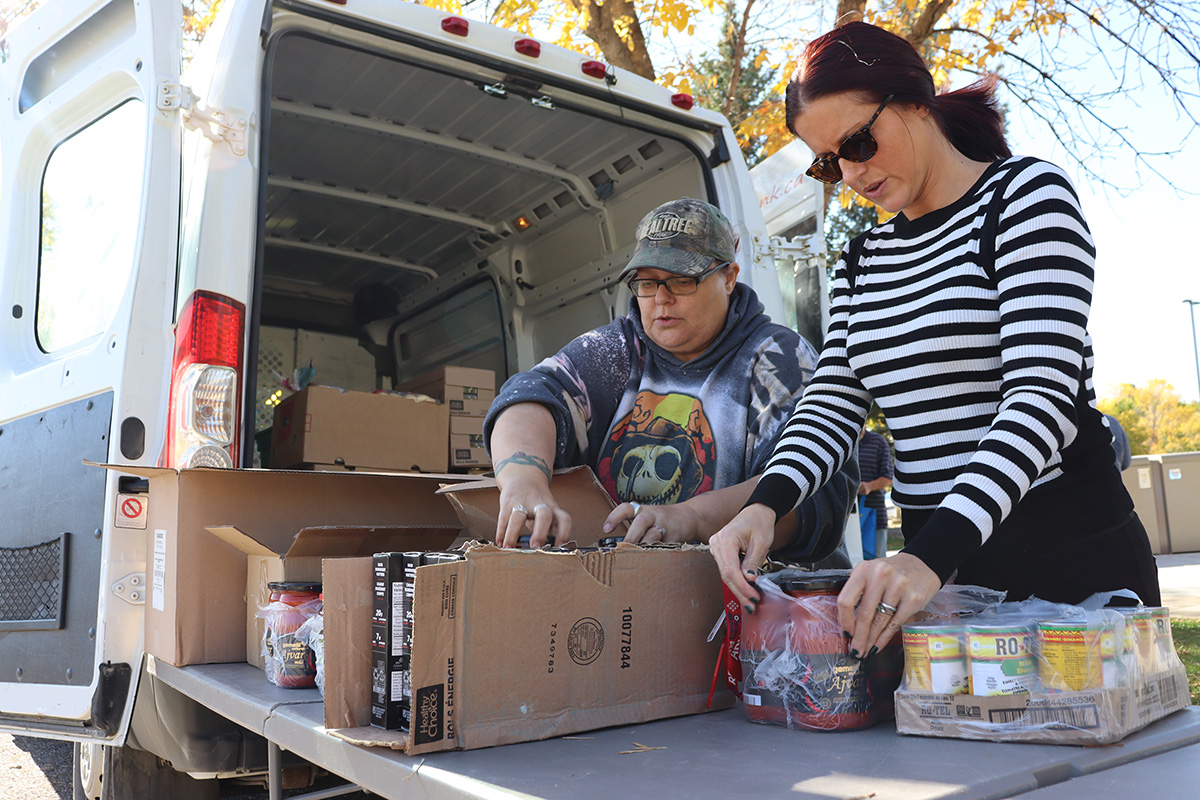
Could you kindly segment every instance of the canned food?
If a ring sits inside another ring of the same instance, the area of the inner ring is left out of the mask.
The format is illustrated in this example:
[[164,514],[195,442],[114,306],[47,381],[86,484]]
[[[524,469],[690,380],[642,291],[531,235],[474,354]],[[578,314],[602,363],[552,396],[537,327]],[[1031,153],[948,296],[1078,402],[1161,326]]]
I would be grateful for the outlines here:
[[1169,609],[1165,607],[1151,607],[1150,609],[1155,637],[1157,663],[1160,670],[1169,669],[1176,655],[1169,615]]
[[1159,662],[1156,644],[1153,615],[1149,608],[1141,607],[1123,607],[1115,609],[1125,617],[1126,668],[1132,673],[1139,676],[1146,676],[1159,670]]
[[1032,624],[973,624],[966,627],[970,672],[971,694],[981,696],[1020,694],[1028,693],[1037,687],[1037,662],[1033,647],[1034,636]]
[[1073,691],[1100,688],[1104,685],[1103,661],[1100,630],[1080,620],[1056,620],[1039,622],[1037,631],[1039,650],[1039,674],[1043,690],[1051,692]]
[[910,690],[949,694],[967,693],[969,689],[969,669],[963,641],[965,630],[964,626],[932,622],[906,623],[902,629],[905,683]]

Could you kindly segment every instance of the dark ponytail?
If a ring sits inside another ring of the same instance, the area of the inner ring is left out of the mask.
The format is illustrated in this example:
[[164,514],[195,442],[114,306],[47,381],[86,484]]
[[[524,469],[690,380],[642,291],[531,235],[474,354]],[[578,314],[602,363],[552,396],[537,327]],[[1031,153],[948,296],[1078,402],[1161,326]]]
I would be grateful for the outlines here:
[[860,93],[876,104],[889,95],[894,95],[893,104],[905,104],[928,108],[952,145],[970,159],[984,162],[1012,156],[1003,132],[1003,122],[994,100],[995,77],[987,77],[965,88],[944,94],[936,94],[932,76],[920,55],[907,40],[876,26],[856,21],[841,26],[808,43],[785,92],[785,118],[788,129],[794,133],[796,118],[808,103],[825,96],[846,92]]

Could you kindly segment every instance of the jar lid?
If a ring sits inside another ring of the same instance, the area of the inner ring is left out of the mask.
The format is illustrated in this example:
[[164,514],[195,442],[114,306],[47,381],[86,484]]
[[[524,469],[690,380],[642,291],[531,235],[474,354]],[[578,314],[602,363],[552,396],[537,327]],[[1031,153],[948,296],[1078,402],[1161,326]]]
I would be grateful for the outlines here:
[[300,592],[310,592],[317,593],[321,591],[323,585],[319,582],[293,581],[268,582],[268,589],[272,591],[289,592],[293,593]]
[[823,592],[838,592],[847,582],[847,576],[806,576],[792,578],[782,581],[780,588],[785,592],[806,592],[810,593]]

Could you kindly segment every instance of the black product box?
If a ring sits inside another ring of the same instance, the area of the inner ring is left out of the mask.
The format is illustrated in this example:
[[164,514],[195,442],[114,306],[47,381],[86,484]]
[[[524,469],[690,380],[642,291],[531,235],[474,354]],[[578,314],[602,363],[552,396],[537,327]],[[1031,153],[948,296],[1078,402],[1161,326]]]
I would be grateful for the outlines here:
[[373,603],[371,648],[372,658],[372,689],[371,722],[373,726],[390,730],[407,729],[410,716],[409,660],[412,624],[411,605],[412,591],[411,586],[406,590],[406,580],[411,582],[420,558],[420,552],[404,553],[376,553],[373,557]]

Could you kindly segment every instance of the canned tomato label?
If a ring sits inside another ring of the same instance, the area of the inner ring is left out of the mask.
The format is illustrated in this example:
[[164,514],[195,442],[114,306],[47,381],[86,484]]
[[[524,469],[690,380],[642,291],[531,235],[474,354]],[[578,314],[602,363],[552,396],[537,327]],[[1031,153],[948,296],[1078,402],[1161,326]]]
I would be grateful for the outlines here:
[[1039,622],[1038,627],[1038,642],[1040,650],[1039,673],[1043,689],[1056,692],[1099,688],[1103,685],[1102,656],[1099,629],[1089,627],[1084,621],[1059,620]]
[[1169,609],[1165,607],[1149,607],[1155,638],[1155,648],[1159,670],[1168,669],[1175,654],[1173,639],[1169,616]]
[[1147,675],[1159,670],[1153,614],[1149,608],[1116,608],[1125,618],[1126,659],[1128,668],[1140,675]]
[[944,694],[956,694],[969,692],[968,664],[962,642],[965,630],[962,626],[942,625],[935,623],[915,623],[903,625],[902,634],[904,650],[906,686],[911,690],[926,691]]
[[1009,625],[997,624],[993,625],[971,625],[966,628],[969,655],[971,695],[987,696],[1029,693],[1037,684],[1037,662],[1033,648],[1033,627],[1027,624]]

